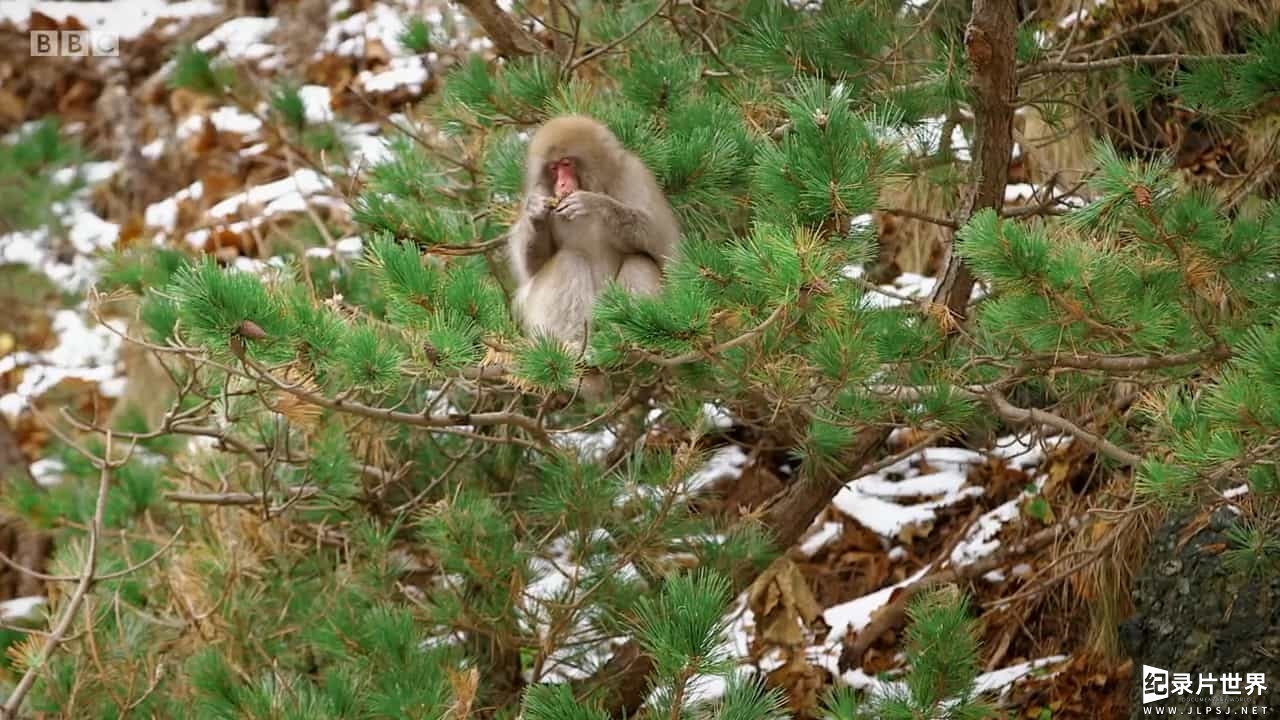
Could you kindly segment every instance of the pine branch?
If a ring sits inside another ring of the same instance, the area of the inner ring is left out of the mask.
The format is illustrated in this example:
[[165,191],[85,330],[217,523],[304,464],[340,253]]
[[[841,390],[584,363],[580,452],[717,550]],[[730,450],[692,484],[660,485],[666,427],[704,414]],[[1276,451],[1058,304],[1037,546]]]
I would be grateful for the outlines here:
[[489,37],[500,54],[509,58],[541,54],[547,49],[511,16],[500,8],[495,0],[456,0],[468,11]]
[[[184,530],[184,526],[180,526],[176,532],[158,549],[145,559],[124,569],[96,576],[95,581],[99,582],[127,576],[155,562],[173,546]],[[26,575],[37,578],[45,582],[71,582],[80,580],[80,576],[66,576],[46,574],[21,564],[7,554],[0,552],[0,560],[9,567]]]
[[922,387],[906,385],[884,385],[868,388],[874,394],[899,401],[909,401],[919,399],[929,392],[945,389],[968,398],[988,402],[1005,420],[1016,423],[1030,422],[1046,425],[1087,444],[1126,466],[1133,467],[1141,463],[1141,457],[1122,448],[1100,436],[1085,429],[1063,417],[1039,408],[1024,408],[1011,404],[995,386],[970,386]]

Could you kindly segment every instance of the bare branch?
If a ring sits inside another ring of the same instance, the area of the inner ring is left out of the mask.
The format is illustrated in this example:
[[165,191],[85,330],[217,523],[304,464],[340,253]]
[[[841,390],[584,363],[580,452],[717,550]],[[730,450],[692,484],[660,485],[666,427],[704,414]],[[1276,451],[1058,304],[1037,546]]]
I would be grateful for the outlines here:
[[1100,436],[1083,429],[1065,418],[1046,411],[1034,408],[1027,409],[1015,406],[998,393],[993,392],[985,395],[1002,417],[1013,422],[1033,422],[1052,427],[1062,432],[1087,443],[1109,457],[1129,467],[1135,467],[1143,461],[1140,456],[1123,449]]
[[1078,62],[1045,62],[1026,67],[1018,71],[1018,80],[1023,81],[1044,75],[1056,73],[1086,73],[1126,67],[1134,67],[1191,61],[1196,62],[1224,62],[1240,60],[1246,58],[1248,54],[1218,54],[1198,55],[1174,53],[1133,55]]
[[1131,372],[1174,367],[1182,365],[1198,364],[1207,360],[1221,361],[1231,358],[1231,351],[1225,347],[1218,347],[1213,349],[1166,355],[1150,356],[1146,357],[1049,353],[1029,355],[1023,358],[1023,364],[1030,367],[1047,368],[1063,368],[1120,372]]
[[937,225],[955,230],[959,229],[960,225],[956,220],[949,218],[931,216],[914,210],[903,208],[879,208],[880,212]]
[[458,4],[463,6],[483,29],[501,55],[510,58],[541,54],[547,49],[511,16],[500,8],[495,0],[457,0]]
[[[182,491],[171,491],[164,493],[164,497],[172,502],[189,504],[227,506],[258,506],[264,502],[264,496],[260,493],[237,492],[217,493],[194,493]],[[319,494],[319,489],[311,487],[294,488],[289,495],[287,502],[310,498]]]

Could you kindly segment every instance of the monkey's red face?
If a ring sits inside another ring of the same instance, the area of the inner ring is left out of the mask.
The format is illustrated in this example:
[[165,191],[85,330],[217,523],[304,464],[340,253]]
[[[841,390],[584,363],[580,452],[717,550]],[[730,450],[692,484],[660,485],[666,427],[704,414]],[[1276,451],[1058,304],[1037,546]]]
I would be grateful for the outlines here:
[[552,181],[554,196],[558,198],[562,198],[579,189],[580,185],[576,159],[571,157],[563,157],[548,164],[547,171]]

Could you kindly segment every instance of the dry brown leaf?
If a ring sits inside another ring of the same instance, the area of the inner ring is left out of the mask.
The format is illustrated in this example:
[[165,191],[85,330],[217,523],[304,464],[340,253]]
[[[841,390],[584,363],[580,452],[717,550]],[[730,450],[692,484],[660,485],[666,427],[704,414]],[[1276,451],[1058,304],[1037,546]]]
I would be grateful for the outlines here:
[[809,716],[817,711],[828,687],[828,673],[823,669],[813,665],[800,653],[794,653],[783,666],[769,673],[767,677],[768,685],[785,690],[788,706],[793,712]]
[[815,621],[822,613],[822,608],[816,601],[800,568],[788,558],[783,557],[774,562],[756,581],[749,592],[748,605],[755,615],[759,639],[769,644],[789,648],[802,647],[806,641],[804,629]]

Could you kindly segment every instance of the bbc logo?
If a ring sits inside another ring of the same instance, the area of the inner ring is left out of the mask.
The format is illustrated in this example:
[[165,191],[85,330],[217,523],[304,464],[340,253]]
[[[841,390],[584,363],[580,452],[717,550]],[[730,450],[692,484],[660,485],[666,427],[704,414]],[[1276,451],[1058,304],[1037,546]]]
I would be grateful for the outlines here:
[[114,33],[84,30],[72,31],[41,30],[30,32],[30,53],[32,57],[49,56],[78,57],[96,56],[101,57],[119,56],[119,36]]

